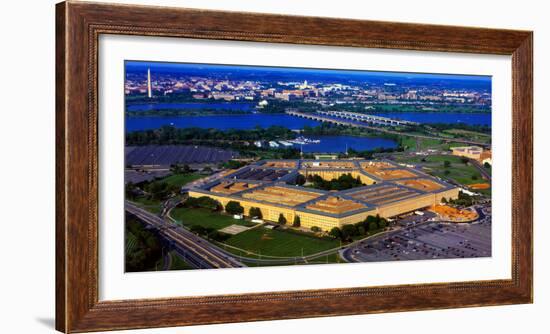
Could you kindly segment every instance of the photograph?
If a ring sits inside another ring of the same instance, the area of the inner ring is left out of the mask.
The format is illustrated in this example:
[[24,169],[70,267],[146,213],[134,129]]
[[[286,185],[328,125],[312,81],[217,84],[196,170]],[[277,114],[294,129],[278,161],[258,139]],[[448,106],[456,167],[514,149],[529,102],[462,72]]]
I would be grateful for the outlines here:
[[0,334],[104,333],[137,334],[337,334],[344,331],[384,334],[547,334],[550,302],[550,229],[546,191],[550,186],[550,99],[545,98],[550,70],[550,19],[544,2],[462,1],[446,7],[440,1],[196,0],[34,0],[2,2],[2,98],[1,131],[2,220],[0,306],[3,311]]
[[125,60],[124,65],[124,150],[125,242],[125,272],[336,264],[416,260],[446,260],[491,257],[492,77],[487,75],[434,73],[393,72],[378,68],[367,70],[257,66],[242,64],[175,63],[148,60]]

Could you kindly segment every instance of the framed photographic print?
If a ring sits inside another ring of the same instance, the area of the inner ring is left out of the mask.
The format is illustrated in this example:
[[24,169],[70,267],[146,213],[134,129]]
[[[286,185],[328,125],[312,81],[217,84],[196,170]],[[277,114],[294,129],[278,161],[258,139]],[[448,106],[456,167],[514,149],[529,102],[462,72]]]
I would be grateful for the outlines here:
[[66,332],[108,330],[510,304],[532,303],[532,32],[490,29],[90,3],[69,1],[57,4],[57,74],[56,329]]

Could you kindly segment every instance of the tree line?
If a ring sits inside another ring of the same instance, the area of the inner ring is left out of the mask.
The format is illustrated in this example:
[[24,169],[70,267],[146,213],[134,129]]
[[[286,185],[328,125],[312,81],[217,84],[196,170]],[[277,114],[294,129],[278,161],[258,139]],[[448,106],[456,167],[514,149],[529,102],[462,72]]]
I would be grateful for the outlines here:
[[384,229],[388,224],[387,220],[383,218],[378,215],[375,216],[369,215],[364,221],[353,224],[347,224],[341,227],[342,228],[336,227],[332,228],[329,235],[344,242],[351,241],[355,237],[361,237],[369,235]]
[[126,245],[125,256],[125,270],[128,272],[140,272],[155,269],[156,262],[160,259],[162,251],[162,247],[156,235],[152,232],[144,229],[140,222],[139,222],[127,213],[125,221],[125,241]]
[[133,131],[126,134],[126,146],[151,145],[164,145],[187,144],[191,141],[209,140],[222,141],[252,141],[261,140],[292,139],[296,137],[296,134],[286,127],[280,126],[271,126],[267,128],[256,127],[256,128],[247,130],[239,129],[233,129],[223,130],[211,128],[200,128],[196,127],[190,128],[178,128],[166,125],[158,129]]
[[306,177],[307,181],[312,183],[312,187],[317,189],[328,190],[326,191],[335,190],[344,190],[366,185],[361,181],[359,175],[355,178],[349,173],[341,175],[337,178],[334,178],[330,180],[324,180],[321,176],[317,175],[311,175],[311,174]]

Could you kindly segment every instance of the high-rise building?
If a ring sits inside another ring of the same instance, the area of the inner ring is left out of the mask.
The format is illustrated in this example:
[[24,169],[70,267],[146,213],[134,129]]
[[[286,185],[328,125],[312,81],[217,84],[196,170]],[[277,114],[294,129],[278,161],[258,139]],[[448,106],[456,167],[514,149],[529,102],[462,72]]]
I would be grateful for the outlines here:
[[147,87],[148,97],[151,98],[152,96],[151,78],[150,68],[148,68],[147,77]]

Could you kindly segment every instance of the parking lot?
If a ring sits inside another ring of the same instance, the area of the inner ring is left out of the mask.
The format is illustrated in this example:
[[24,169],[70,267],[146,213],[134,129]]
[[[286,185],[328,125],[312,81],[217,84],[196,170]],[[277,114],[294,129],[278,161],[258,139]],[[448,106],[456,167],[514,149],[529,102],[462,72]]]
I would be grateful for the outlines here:
[[411,220],[416,220],[420,216],[411,216],[402,221],[397,222],[396,226],[400,226],[397,230],[359,243],[342,251],[342,257],[351,262],[367,262],[401,260],[444,259],[453,258],[464,258],[487,257],[491,256],[491,210],[489,206],[476,208],[480,214],[480,219],[473,223],[446,223],[434,221],[420,221],[411,224]]

